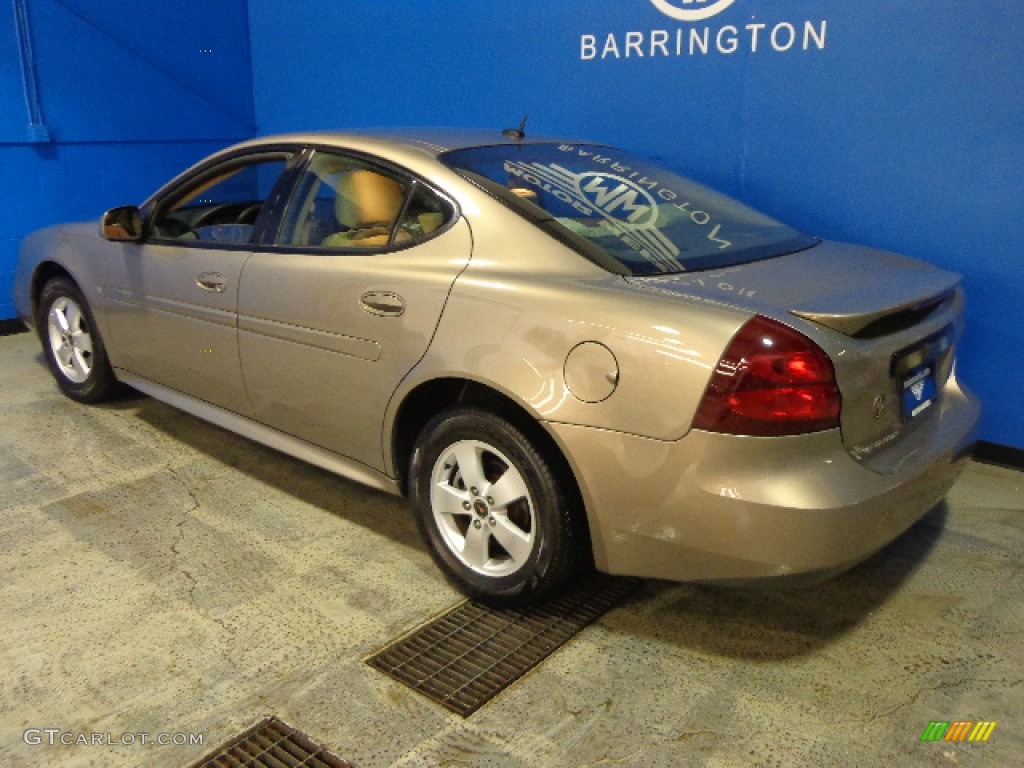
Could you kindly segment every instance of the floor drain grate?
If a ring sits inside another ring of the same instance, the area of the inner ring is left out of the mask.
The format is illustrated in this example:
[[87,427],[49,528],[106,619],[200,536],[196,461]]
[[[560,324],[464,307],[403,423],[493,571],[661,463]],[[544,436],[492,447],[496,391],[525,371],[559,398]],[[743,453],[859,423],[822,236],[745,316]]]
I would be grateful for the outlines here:
[[301,766],[312,768],[351,768],[350,764],[336,757],[321,746],[314,743],[305,735],[275,717],[269,717],[220,748],[217,752],[195,764],[192,768],[297,768]]
[[386,647],[366,661],[370,665],[464,717],[474,712],[635,590],[643,581],[599,575],[547,602],[524,610],[488,608],[472,602],[463,603]]

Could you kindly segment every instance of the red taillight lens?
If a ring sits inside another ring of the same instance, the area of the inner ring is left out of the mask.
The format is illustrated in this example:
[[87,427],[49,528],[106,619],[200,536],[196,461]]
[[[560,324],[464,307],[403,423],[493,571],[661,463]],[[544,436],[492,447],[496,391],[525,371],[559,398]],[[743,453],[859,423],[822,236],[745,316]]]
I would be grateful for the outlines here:
[[773,436],[799,434],[839,427],[841,400],[832,364],[825,352],[807,337],[777,321],[758,316],[746,323],[735,336],[717,365],[695,418],[694,427],[709,431],[759,436]]

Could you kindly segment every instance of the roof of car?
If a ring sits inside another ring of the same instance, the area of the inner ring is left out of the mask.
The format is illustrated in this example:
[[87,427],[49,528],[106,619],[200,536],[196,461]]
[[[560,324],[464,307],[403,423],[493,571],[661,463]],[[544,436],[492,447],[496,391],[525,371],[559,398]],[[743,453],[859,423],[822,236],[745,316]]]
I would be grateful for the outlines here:
[[[522,139],[505,135],[502,130],[493,130],[433,127],[390,127],[386,128],[334,131],[316,131],[269,135],[250,140],[238,146],[264,146],[284,144],[323,144],[332,145],[385,144],[419,149],[435,156],[450,150],[473,147],[527,143],[548,143],[566,141],[557,137],[526,134]],[[574,141],[570,143],[592,143]]]

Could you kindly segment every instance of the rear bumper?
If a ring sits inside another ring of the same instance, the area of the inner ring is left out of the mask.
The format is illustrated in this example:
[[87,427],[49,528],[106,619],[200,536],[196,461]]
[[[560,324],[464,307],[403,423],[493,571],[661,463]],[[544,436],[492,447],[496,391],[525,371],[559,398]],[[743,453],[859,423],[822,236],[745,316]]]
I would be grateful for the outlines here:
[[895,448],[888,474],[869,469],[852,458],[842,445],[838,430],[783,438],[749,438],[693,431],[677,442],[665,442],[584,427],[548,424],[573,466],[585,500],[598,568],[610,573],[679,580],[748,580],[838,571],[854,565],[886,545],[936,505],[954,483],[967,460],[980,411],[977,401],[951,380],[929,425]]

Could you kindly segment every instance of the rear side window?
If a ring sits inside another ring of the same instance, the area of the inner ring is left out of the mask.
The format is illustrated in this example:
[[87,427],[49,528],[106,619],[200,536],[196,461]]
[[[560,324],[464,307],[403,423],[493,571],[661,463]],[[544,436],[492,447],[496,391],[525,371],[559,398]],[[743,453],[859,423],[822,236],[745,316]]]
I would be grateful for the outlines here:
[[441,157],[448,166],[470,178],[528,218],[607,268],[610,259],[624,272],[637,276],[667,274],[727,266],[782,255],[813,246],[817,241],[730,198],[646,161],[604,146],[539,143],[491,146],[449,152]]
[[355,157],[322,151],[315,154],[297,183],[276,240],[276,245],[301,249],[360,250],[402,245],[428,237],[446,224],[452,216],[451,206],[422,184],[404,175]]

